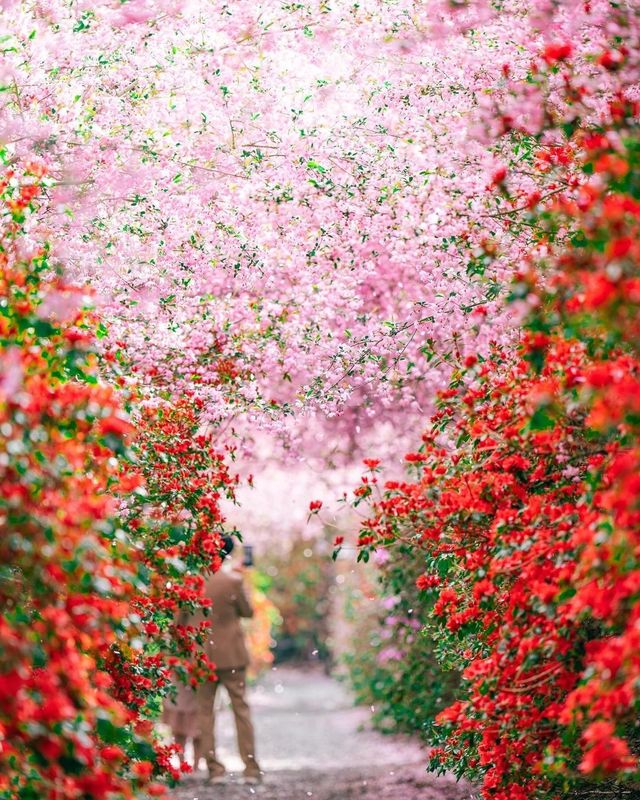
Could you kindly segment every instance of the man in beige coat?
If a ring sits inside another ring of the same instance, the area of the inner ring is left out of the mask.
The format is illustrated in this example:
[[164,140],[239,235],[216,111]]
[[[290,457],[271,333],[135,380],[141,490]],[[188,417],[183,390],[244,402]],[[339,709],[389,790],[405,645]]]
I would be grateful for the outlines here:
[[[200,685],[196,691],[186,687],[180,687],[175,705],[166,708],[165,719],[172,727],[176,741],[184,747],[187,737],[192,737],[194,748],[194,763],[196,770],[200,758],[204,757],[207,763],[210,781],[217,782],[224,780],[225,768],[216,758],[214,703],[219,685],[224,686],[229,696],[236,724],[238,748],[245,766],[244,779],[246,783],[258,783],[261,779],[261,772],[255,756],[255,737],[246,695],[246,670],[250,663],[240,619],[253,617],[253,610],[246,594],[240,572],[225,565],[206,581],[206,595],[213,603],[208,615],[211,625],[209,638],[204,648],[207,656],[216,664],[217,681]],[[234,544],[232,537],[225,537],[223,558],[232,552]],[[200,613],[188,618],[188,624],[196,625],[205,617]]]

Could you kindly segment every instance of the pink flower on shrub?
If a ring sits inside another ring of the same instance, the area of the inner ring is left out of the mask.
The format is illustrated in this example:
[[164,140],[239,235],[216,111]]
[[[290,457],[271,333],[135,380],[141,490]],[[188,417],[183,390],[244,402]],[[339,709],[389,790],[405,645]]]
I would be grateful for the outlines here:
[[404,653],[397,648],[392,646],[389,646],[380,651],[377,657],[378,663],[383,664],[387,663],[390,661],[401,661],[404,657]]

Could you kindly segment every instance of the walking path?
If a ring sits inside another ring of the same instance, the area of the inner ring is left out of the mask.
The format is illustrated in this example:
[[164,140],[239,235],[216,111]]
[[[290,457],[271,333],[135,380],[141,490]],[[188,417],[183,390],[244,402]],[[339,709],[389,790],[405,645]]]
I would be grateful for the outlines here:
[[448,777],[436,777],[425,772],[426,753],[415,743],[403,737],[384,736],[371,730],[368,724],[368,709],[354,708],[347,688],[317,670],[296,670],[277,667],[261,680],[250,694],[257,736],[258,757],[265,774],[264,783],[257,787],[243,786],[238,780],[242,765],[236,753],[231,712],[226,708],[217,715],[218,749],[220,759],[231,773],[228,784],[209,786],[201,775],[188,776],[172,794],[176,800],[279,800],[425,800],[469,800],[475,796],[469,788]]

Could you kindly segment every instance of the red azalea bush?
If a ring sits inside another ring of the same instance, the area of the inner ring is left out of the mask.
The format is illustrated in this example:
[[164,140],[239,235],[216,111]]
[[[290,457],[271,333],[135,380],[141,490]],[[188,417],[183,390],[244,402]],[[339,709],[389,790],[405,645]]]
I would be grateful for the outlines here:
[[138,560],[128,534],[121,530],[117,516],[119,495],[127,481],[137,485],[118,456],[124,451],[124,437],[132,429],[116,391],[100,382],[92,346],[94,322],[85,310],[78,289],[68,285],[51,260],[48,246],[31,237],[27,228],[30,206],[40,196],[43,171],[39,165],[27,165],[24,175],[7,171],[2,180],[0,263],[2,271],[0,318],[2,341],[1,425],[1,547],[0,710],[1,751],[0,796],[8,798],[106,797],[115,791],[131,797],[136,787],[149,785],[149,775],[143,765],[155,758],[152,746],[136,732],[136,715],[115,698],[108,663],[113,647],[134,644],[140,625],[130,614],[129,602],[135,590]]
[[[507,169],[497,185],[506,227],[529,230],[530,248],[512,287],[512,302],[525,312],[524,331],[516,354],[497,345],[490,359],[467,358],[454,375],[418,451],[406,457],[416,477],[403,482],[387,482],[385,492],[376,500],[370,478],[357,491],[358,500],[372,498],[373,512],[359,535],[363,552],[377,544],[401,541],[423,550],[426,570],[417,585],[435,601],[431,621],[443,657],[463,672],[465,693],[438,718],[440,745],[433,753],[434,768],[449,768],[481,781],[485,798],[569,797],[586,781],[610,778],[620,786],[613,792],[639,791],[640,625],[640,426],[639,284],[640,146],[636,85],[640,56],[638,9],[628,4],[610,5],[604,31],[611,39],[595,45],[586,69],[584,60],[573,63],[571,42],[547,46],[529,74],[543,127],[531,146],[531,162],[550,192],[512,198]],[[507,134],[520,143],[524,134],[511,125]]]
[[[401,540],[425,550],[425,572],[416,585],[434,599],[432,618],[440,651],[463,672],[467,695],[439,716],[443,745],[433,756],[435,766],[444,765],[482,781],[486,797],[531,797],[549,791],[549,779],[538,772],[546,758],[551,766],[576,765],[577,753],[564,742],[560,713],[569,692],[577,686],[584,667],[585,646],[603,632],[580,614],[572,614],[568,603],[578,559],[577,530],[590,523],[593,510],[581,500],[588,481],[600,466],[606,441],[585,436],[579,403],[571,414],[563,412],[559,400],[571,398],[579,385],[565,379],[584,367],[584,348],[561,341],[549,348],[547,363],[538,377],[524,359],[512,365],[499,354],[476,370],[473,390],[461,383],[447,392],[419,451],[406,457],[419,474],[415,482],[386,484],[386,495],[375,504],[375,515],[365,526],[360,542]],[[441,441],[443,431],[455,438],[453,448]]]
[[[233,500],[237,476],[230,472],[227,459],[234,452],[228,447],[217,450],[210,434],[201,428],[199,417],[201,403],[186,395],[174,401],[137,409],[135,418],[139,433],[134,448],[146,492],[126,509],[131,523],[137,526],[142,518],[145,530],[143,562],[148,572],[147,589],[135,597],[132,605],[140,615],[151,641],[149,650],[134,667],[132,676],[126,682],[127,701],[141,705],[141,698],[154,704],[157,712],[159,699],[172,691],[169,676],[193,684],[215,678],[213,666],[198,646],[208,633],[208,622],[197,629],[179,624],[176,611],[209,605],[204,596],[204,572],[218,569],[221,563],[219,554],[224,521],[220,506],[221,498]],[[137,684],[133,675],[141,675],[142,685]],[[149,684],[152,670],[156,675]]]
[[6,169],[0,181],[0,323],[2,376],[0,383],[0,604],[0,798],[134,797],[162,795],[166,789],[154,777],[175,772],[168,762],[174,748],[161,746],[152,731],[163,697],[171,693],[174,669],[184,680],[212,679],[212,664],[190,659],[205,631],[178,627],[175,621],[176,610],[202,603],[200,571],[219,566],[220,497],[232,497],[236,480],[210,439],[198,433],[197,405],[188,398],[147,409],[134,394],[123,393],[124,377],[118,375],[117,359],[101,360],[114,384],[107,385],[96,348],[96,331],[102,331],[79,288],[69,283],[33,224],[32,208],[46,200],[47,171],[39,164],[27,164],[24,169]]

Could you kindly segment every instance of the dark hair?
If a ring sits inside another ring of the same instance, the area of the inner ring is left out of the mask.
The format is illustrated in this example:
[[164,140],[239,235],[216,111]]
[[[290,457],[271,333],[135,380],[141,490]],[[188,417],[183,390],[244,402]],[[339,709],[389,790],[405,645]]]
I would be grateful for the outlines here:
[[230,555],[233,550],[235,545],[234,538],[228,535],[222,537],[223,544],[221,549],[220,554],[223,559]]

